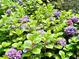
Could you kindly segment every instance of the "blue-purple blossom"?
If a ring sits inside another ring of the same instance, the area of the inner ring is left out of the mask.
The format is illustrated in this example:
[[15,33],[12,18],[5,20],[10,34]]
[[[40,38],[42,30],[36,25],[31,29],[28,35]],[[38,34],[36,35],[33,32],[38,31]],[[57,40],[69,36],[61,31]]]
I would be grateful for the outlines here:
[[59,45],[64,46],[66,45],[66,40],[63,38],[59,39],[57,42],[57,44],[61,44]]
[[67,35],[72,35],[76,34],[77,31],[75,27],[71,26],[69,26],[65,28],[64,31]]
[[73,23],[74,21],[74,23],[78,21],[78,18],[75,16],[74,15],[71,19]]
[[25,16],[18,21],[22,22],[29,22],[30,21],[28,16],[27,15]]
[[22,54],[22,51],[20,50],[18,50],[17,53]]
[[11,14],[11,10],[9,8],[7,11],[6,9],[6,14],[10,15]]
[[54,14],[55,17],[59,17],[60,15],[60,11],[55,11]]
[[14,48],[9,49],[5,54],[7,56],[8,56],[9,59],[21,59],[21,54],[22,54],[21,50],[18,51]]

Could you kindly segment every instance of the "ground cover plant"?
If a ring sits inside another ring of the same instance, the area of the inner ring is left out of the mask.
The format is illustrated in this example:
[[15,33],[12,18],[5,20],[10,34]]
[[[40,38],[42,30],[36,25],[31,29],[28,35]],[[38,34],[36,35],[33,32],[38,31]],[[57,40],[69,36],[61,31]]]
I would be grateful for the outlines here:
[[40,0],[22,0],[24,1],[18,0],[3,0],[1,1],[0,16],[0,59],[76,59],[79,54],[79,14],[76,14],[72,13],[72,10],[67,11],[63,10],[63,11],[55,9],[53,8],[55,7],[51,5],[53,4],[48,3],[47,5]]

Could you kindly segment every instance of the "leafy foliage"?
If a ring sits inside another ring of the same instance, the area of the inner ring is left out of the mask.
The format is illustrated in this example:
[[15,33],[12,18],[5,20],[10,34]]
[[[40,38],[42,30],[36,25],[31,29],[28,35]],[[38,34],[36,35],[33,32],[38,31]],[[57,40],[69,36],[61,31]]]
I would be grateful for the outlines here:
[[[77,53],[79,49],[79,30],[78,32],[79,28],[79,14],[73,14],[73,12],[71,10],[67,11],[63,10],[63,11],[56,10],[52,5],[53,4],[48,3],[47,5],[40,0],[25,0],[18,2],[20,1],[12,0],[2,0],[1,7],[2,11],[0,15],[1,16],[0,23],[0,58],[3,59],[9,59],[8,55],[5,55],[6,51],[8,53],[7,51],[11,48],[13,48],[17,50],[17,51],[20,50],[22,51],[22,55],[21,58],[24,59],[24,58],[31,59],[39,59],[46,58],[50,59],[48,58],[61,59],[69,59],[77,54]],[[70,25],[68,23],[67,24],[68,20],[71,20],[73,16],[78,17],[76,18],[78,21],[74,22],[72,23],[74,24]],[[74,34],[72,35],[69,33],[73,33],[74,30],[73,30],[72,26],[76,28],[75,30],[76,30]],[[11,11],[9,14],[5,12],[8,10],[12,10]],[[57,11],[60,12],[56,18],[55,11],[57,15]],[[65,31],[65,28],[67,28],[67,30]],[[68,32],[68,34],[70,34],[71,35],[67,35]],[[67,32],[66,34],[65,32],[66,32]],[[71,29],[68,29],[69,28]]]

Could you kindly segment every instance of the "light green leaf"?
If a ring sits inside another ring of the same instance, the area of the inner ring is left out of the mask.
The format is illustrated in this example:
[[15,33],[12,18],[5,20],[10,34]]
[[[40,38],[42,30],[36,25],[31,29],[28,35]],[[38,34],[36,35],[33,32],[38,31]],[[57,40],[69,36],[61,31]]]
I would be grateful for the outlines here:
[[48,52],[44,54],[47,55],[45,56],[52,57],[52,53],[50,52]]
[[13,43],[12,46],[14,47],[18,47],[18,43]]
[[54,59],[59,59],[61,58],[57,55],[53,56],[56,58]]
[[2,47],[6,47],[10,45],[12,43],[8,42],[2,42]]
[[34,48],[32,51],[33,54],[40,54],[41,50],[40,48]]
[[65,59],[65,52],[61,50],[60,52],[59,50],[59,55],[60,55],[62,59]]
[[16,29],[16,34],[19,35],[23,33],[24,32],[20,29]]
[[55,44],[48,44],[47,46],[46,44],[46,48],[48,48],[52,49],[54,45]]
[[26,40],[24,43],[23,48],[32,48],[32,41],[30,40]]

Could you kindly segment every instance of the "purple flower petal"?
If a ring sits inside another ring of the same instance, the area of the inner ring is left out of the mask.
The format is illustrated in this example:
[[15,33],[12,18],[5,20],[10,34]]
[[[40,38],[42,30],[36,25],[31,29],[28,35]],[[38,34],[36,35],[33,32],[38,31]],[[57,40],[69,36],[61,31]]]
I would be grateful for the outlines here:
[[78,18],[75,16],[71,18],[72,22],[74,22],[74,23],[78,21]]
[[66,44],[66,40],[63,38],[60,39],[56,42],[62,46],[65,46]]
[[67,35],[73,35],[77,32],[76,28],[72,26],[69,26],[65,28],[64,31]]
[[11,14],[11,10],[9,8],[6,12],[6,14],[10,15]]

